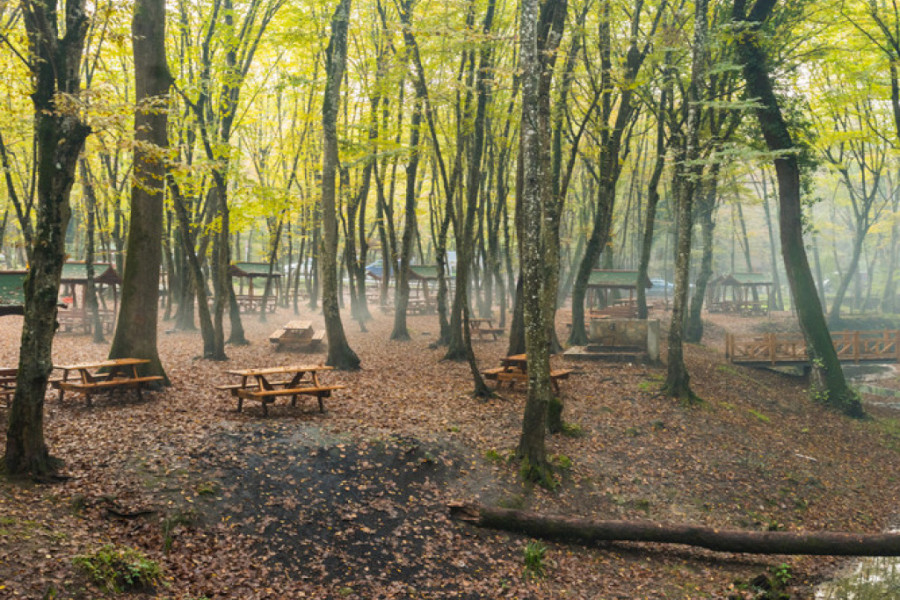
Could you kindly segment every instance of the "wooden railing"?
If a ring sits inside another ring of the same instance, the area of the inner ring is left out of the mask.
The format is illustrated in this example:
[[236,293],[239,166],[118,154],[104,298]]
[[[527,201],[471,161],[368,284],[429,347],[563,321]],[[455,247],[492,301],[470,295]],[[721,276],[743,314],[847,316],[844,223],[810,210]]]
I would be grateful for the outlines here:
[[[726,336],[726,357],[729,362],[763,365],[793,364],[809,362],[805,341],[800,334],[769,333],[753,337],[739,338],[729,332]],[[852,331],[832,333],[832,340],[839,359],[843,362],[900,362],[900,330],[886,330],[884,331]]]

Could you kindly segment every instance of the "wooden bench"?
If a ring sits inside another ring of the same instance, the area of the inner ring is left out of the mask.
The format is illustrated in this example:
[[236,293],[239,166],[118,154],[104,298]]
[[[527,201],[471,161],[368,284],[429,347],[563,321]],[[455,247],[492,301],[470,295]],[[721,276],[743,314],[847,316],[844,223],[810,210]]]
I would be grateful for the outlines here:
[[504,328],[490,328],[481,327],[477,328],[474,328],[470,331],[475,334],[479,339],[483,339],[490,335],[493,340],[497,340],[499,336],[503,335],[505,331]]
[[[259,387],[258,383],[254,381],[248,381],[245,385],[239,384],[228,384],[215,386],[215,389],[222,391],[229,391],[235,398],[238,394],[238,390],[245,389],[258,389]],[[272,382],[272,385],[278,385],[283,386],[287,385],[291,382],[288,380],[284,381],[280,381]]]
[[[277,397],[291,396],[291,406],[295,406],[298,395],[311,395],[317,398],[320,412],[324,412],[323,398],[330,397],[333,390],[346,389],[345,385],[324,385],[324,386],[260,390],[256,385],[256,389],[238,386],[232,393],[238,397],[237,411],[241,412],[244,399],[257,400],[262,403],[263,413],[267,417],[267,405],[274,402]],[[222,389],[229,386],[223,386],[218,389]]]
[[[511,389],[518,382],[528,383],[528,374],[522,370],[516,369],[509,369],[505,367],[497,367],[481,371],[483,376],[487,380],[497,381],[498,388],[505,382],[509,382]],[[572,369],[553,369],[550,373],[550,380],[556,392],[559,393],[559,381],[568,378],[573,371]]]
[[142,389],[149,384],[163,381],[163,376],[146,376],[138,377],[103,379],[90,382],[54,380],[50,384],[59,391],[59,399],[61,403],[66,391],[78,392],[84,395],[88,406],[90,406],[92,394],[121,389],[135,389],[139,400],[142,400]]

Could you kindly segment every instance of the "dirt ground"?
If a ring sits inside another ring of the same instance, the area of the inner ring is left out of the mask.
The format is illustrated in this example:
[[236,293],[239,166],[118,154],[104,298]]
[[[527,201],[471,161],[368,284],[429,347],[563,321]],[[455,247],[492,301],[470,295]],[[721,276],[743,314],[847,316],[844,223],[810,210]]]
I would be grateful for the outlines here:
[[[870,418],[854,422],[808,400],[802,380],[728,365],[723,360],[724,333],[792,328],[789,314],[762,320],[710,317],[703,345],[689,345],[686,354],[694,388],[704,402],[688,408],[659,394],[664,367],[568,361],[556,356],[554,365],[576,369],[562,385],[565,418],[577,435],[548,436],[548,449],[559,469],[560,486],[555,492],[523,485],[510,458],[520,433],[524,393],[506,390],[486,403],[472,398],[467,364],[441,361],[442,350],[429,348],[438,333],[436,316],[410,317],[411,342],[389,342],[391,318],[376,312],[365,333],[349,319],[344,325],[364,369],[324,374],[325,381],[346,384],[319,413],[312,399],[293,407],[280,400],[265,419],[255,402],[237,414],[234,400],[213,386],[234,382],[225,369],[324,361],[324,355],[276,353],[266,338],[281,324],[297,317],[287,309],[260,322],[258,316],[244,317],[250,346],[228,348],[230,362],[203,361],[199,334],[160,329],[159,348],[173,386],[137,402],[132,393],[94,399],[93,407],[69,395],[61,405],[51,393],[46,402],[46,432],[51,453],[65,461],[66,481],[51,485],[0,482],[0,598],[97,598],[105,595],[76,572],[71,559],[108,543],[136,548],[163,566],[164,584],[132,595],[136,598],[528,598],[536,599],[749,598],[757,594],[747,582],[786,563],[792,576],[786,593],[804,599],[842,563],[833,559],[723,554],[662,545],[616,543],[585,547],[545,542],[544,577],[525,577],[523,551],[531,540],[519,535],[478,529],[449,520],[446,504],[464,500],[598,519],[637,519],[758,530],[882,531],[897,511],[900,488],[900,421],[892,407],[866,400]],[[59,335],[53,353],[60,364],[105,358],[108,347],[85,336]],[[0,364],[15,365],[21,318],[0,319]],[[505,352],[505,341],[475,343],[480,366],[492,367]],[[303,311],[318,330],[323,327],[321,314]]]

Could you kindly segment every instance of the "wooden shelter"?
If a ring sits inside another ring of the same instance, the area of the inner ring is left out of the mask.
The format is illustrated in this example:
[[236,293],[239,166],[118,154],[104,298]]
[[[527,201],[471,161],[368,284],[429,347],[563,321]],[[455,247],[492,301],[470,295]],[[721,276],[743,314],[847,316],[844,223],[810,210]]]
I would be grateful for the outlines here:
[[768,275],[760,273],[734,273],[720,276],[712,280],[708,285],[706,302],[708,311],[715,312],[734,313],[748,315],[766,315],[769,311],[769,299],[773,283]]
[[[636,292],[639,281],[639,272],[631,270],[593,270],[590,275],[587,286],[587,306],[589,310],[595,307],[604,308],[612,306],[616,304],[636,307]],[[650,288],[652,284],[647,276],[640,283],[645,288]],[[625,291],[628,295],[628,299],[623,298]]]
[[[87,262],[68,262],[63,265],[61,276],[61,295],[71,300],[67,303],[72,308],[82,308],[86,305],[85,298],[88,280],[87,273]],[[107,263],[97,263],[93,265],[94,271],[94,281],[102,307],[106,309],[106,298],[107,292],[112,296],[113,304],[113,311],[117,310],[118,300],[118,289],[122,283],[122,279],[112,265]]]
[[[270,295],[267,301],[267,310],[274,313],[281,290],[281,273],[273,269],[270,274],[269,263],[243,262],[233,263],[229,268],[229,273],[232,278],[238,278],[239,288],[236,294],[237,301],[242,311],[247,312],[258,311],[262,306],[267,280],[269,284]],[[260,289],[256,290],[256,285],[261,285]],[[245,294],[245,282],[248,288]],[[258,278],[263,281],[257,283]]]
[[[89,334],[92,327],[93,315],[88,313],[86,299],[88,278],[87,273],[88,264],[84,262],[67,262],[62,267],[60,293],[62,303],[68,307],[58,313],[58,320],[62,330],[82,329]],[[118,290],[122,283],[122,279],[111,264],[105,263],[93,263],[94,279],[99,304],[98,309],[101,325],[105,331],[111,332],[118,308]],[[112,300],[112,307],[107,301]]]
[[24,314],[24,281],[28,271],[17,271],[0,271],[0,316],[15,315],[20,315]]

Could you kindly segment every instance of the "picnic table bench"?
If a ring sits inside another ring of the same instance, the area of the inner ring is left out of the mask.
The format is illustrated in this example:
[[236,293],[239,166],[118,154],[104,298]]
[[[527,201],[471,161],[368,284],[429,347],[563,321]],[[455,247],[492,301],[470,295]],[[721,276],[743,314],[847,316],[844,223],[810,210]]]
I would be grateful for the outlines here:
[[[334,390],[345,389],[345,385],[325,385],[319,381],[318,372],[332,370],[333,367],[322,365],[292,365],[279,367],[235,370],[225,371],[230,375],[241,377],[240,383],[216,386],[220,391],[228,391],[238,400],[237,411],[241,413],[244,400],[256,400],[261,402],[264,416],[268,415],[268,404],[272,403],[279,397],[291,397],[291,406],[296,406],[297,396],[306,395],[317,397],[320,412],[324,412],[323,398],[330,397]],[[270,376],[283,376],[278,380],[269,380]]]
[[479,339],[486,339],[489,335],[494,341],[504,334],[504,328],[495,328],[491,318],[470,318],[469,321],[471,334]]
[[[61,403],[66,391],[78,392],[85,396],[87,405],[91,406],[92,394],[125,389],[135,389],[138,399],[142,399],[142,391],[144,387],[163,381],[163,376],[139,376],[137,366],[149,363],[148,359],[126,358],[121,358],[81,364],[53,366],[63,372],[61,379],[56,379],[49,382],[59,393],[58,398]],[[69,378],[74,375],[74,379]]]
[[[500,367],[483,370],[482,373],[485,379],[496,381],[498,390],[504,382],[509,382],[511,389],[518,382],[522,382],[527,383],[528,379],[527,366],[527,354],[518,354],[502,358]],[[550,376],[551,383],[558,394],[560,390],[559,385],[559,381],[567,379],[573,371],[572,369],[551,369]]]
[[8,406],[11,398],[14,394],[15,390],[17,375],[17,368],[10,368],[4,367],[0,369],[0,406],[4,407]]

